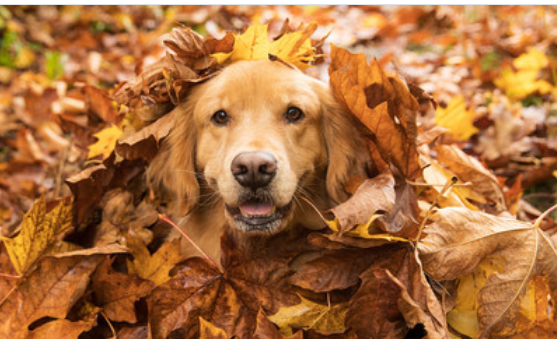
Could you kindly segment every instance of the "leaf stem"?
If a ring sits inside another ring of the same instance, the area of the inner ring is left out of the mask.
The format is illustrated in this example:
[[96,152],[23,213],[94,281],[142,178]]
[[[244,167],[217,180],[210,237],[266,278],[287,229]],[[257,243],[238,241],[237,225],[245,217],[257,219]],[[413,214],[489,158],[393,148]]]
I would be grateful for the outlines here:
[[4,273],[0,273],[0,277],[11,279],[18,279],[22,277],[19,275],[13,275]]
[[192,245],[209,263],[220,271],[220,269],[218,265],[198,246],[185,232],[170,219],[165,215],[159,214],[159,219],[169,224],[173,227]]
[[557,204],[555,205],[554,205],[539,216],[536,220],[534,224],[535,229],[536,228],[539,228],[541,223],[545,217],[546,217],[557,208]]

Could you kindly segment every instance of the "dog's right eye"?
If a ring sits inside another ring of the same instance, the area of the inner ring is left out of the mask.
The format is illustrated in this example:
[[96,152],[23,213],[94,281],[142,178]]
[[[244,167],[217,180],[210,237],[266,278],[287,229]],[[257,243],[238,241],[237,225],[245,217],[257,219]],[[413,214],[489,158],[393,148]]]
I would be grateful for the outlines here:
[[215,112],[211,118],[212,121],[215,125],[220,126],[226,126],[230,119],[230,117],[224,110],[220,110],[216,112]]

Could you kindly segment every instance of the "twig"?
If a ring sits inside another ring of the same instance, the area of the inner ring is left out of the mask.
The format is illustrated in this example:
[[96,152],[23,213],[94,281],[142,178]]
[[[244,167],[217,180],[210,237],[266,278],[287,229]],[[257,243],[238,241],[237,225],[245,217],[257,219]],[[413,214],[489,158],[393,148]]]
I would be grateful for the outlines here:
[[116,332],[113,326],[108,318],[104,313],[102,310],[100,313],[103,317],[107,323],[113,335],[113,338],[117,339],[118,337]]
[[415,245],[416,257],[418,256],[418,243],[421,237],[425,224],[429,219],[434,207],[437,205],[439,198],[445,194],[457,181],[457,177],[452,177],[451,180],[446,183],[441,191],[436,197],[433,203],[426,213],[426,215],[422,221],[415,241]]
[[201,254],[209,263],[220,271],[222,272],[217,264],[198,246],[185,232],[170,219],[166,216],[161,214],[159,214],[159,219],[169,224],[173,227]]

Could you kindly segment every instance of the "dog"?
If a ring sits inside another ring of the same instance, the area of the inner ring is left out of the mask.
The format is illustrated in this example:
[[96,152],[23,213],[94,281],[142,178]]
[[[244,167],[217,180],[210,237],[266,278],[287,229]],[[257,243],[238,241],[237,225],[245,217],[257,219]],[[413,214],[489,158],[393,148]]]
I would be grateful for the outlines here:
[[[220,234],[224,228],[233,232],[239,237],[268,237],[283,231],[299,227],[319,229],[325,225],[314,209],[325,210],[345,201],[349,196],[342,187],[352,175],[364,175],[368,160],[365,155],[365,143],[357,122],[348,111],[337,103],[328,85],[283,62],[266,60],[248,60],[236,62],[226,67],[216,76],[192,89],[185,102],[175,108],[173,128],[146,172],[153,187],[163,190],[170,198],[171,215],[198,246],[217,262],[220,258]],[[200,255],[191,246],[183,245],[184,256]]]

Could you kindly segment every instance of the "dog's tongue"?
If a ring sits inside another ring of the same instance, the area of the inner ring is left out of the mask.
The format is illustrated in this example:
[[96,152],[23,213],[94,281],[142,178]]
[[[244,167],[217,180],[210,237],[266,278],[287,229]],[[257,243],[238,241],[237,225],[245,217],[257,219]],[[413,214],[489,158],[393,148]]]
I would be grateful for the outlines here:
[[269,202],[245,202],[239,207],[244,215],[255,216],[263,216],[271,214],[273,210],[273,204]]

